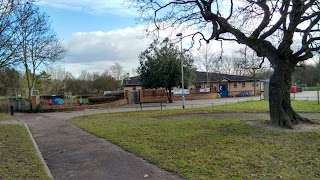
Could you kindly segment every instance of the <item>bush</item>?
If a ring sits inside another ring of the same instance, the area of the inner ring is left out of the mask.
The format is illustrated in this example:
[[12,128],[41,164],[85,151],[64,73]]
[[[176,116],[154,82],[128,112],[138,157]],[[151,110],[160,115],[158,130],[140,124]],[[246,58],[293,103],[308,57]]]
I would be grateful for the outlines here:
[[88,102],[94,104],[106,103],[115,101],[119,99],[117,96],[101,96],[99,97],[90,97],[88,98]]
[[8,111],[8,105],[6,104],[0,104],[0,113],[7,113]]
[[80,98],[89,98],[95,96],[93,95],[88,94],[86,95],[78,95],[75,97],[79,99]]
[[119,93],[114,93],[106,94],[105,97],[107,97],[114,96],[118,98],[117,100],[124,99],[124,93],[122,92],[117,92]]

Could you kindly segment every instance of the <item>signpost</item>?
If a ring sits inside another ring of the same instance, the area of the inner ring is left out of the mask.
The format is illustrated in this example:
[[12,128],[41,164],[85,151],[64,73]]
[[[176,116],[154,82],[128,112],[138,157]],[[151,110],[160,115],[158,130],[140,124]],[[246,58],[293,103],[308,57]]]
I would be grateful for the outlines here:
[[318,105],[320,104],[319,97],[320,84],[318,82],[317,85],[317,93]]

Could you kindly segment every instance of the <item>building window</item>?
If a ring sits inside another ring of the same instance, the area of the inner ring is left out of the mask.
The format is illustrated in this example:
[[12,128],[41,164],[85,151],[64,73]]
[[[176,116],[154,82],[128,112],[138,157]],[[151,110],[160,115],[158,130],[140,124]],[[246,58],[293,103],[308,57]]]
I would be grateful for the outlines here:
[[254,86],[258,87],[259,85],[259,83],[255,83],[257,84],[253,83],[252,85],[254,88]]
[[136,87],[134,85],[133,90],[136,90]]
[[234,83],[234,88],[237,88],[237,83]]
[[242,82],[242,87],[245,87],[245,82]]

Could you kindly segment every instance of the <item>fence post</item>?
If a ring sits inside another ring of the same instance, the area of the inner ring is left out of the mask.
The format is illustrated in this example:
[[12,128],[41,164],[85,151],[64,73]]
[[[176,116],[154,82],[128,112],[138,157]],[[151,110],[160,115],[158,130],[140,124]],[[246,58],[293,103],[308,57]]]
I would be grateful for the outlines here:
[[319,83],[318,85],[318,89],[317,93],[318,101],[318,105],[320,103],[319,100]]
[[10,105],[10,112],[12,116],[14,116],[13,105]]

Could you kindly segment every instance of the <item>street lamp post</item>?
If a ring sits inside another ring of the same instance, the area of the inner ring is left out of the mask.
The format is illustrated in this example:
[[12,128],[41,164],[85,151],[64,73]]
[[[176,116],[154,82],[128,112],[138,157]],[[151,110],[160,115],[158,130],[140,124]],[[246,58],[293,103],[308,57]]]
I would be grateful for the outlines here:
[[175,34],[177,35],[175,36],[180,37],[180,44],[181,42],[180,46],[181,50],[180,56],[181,64],[181,77],[182,83],[181,81],[182,85],[182,108],[185,109],[185,97],[184,93],[185,95],[184,88],[184,79],[183,64],[183,56],[182,52],[183,54],[182,43],[182,33]]

